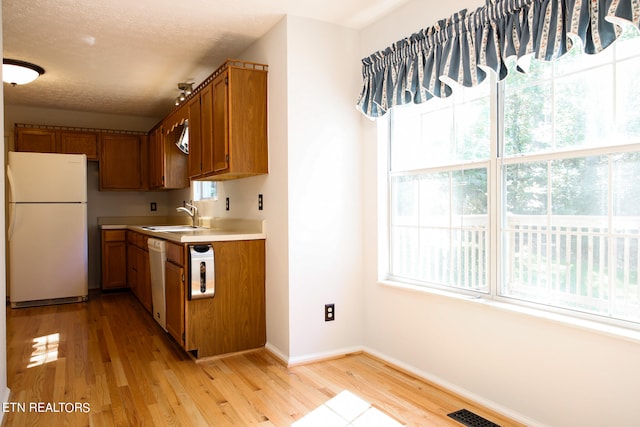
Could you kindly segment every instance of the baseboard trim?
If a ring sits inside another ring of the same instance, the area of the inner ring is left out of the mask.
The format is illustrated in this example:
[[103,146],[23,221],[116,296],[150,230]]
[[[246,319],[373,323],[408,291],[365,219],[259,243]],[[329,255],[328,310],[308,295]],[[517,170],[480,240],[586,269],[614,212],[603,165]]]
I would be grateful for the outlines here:
[[493,411],[528,426],[544,426],[544,424],[509,409],[440,378],[418,369],[401,361],[367,347],[354,347],[331,352],[317,353],[293,358],[285,356],[279,349],[267,343],[264,348],[284,366],[288,368],[322,362],[357,354],[363,354],[387,365],[391,368],[425,382],[434,387],[468,402],[480,405],[488,410]]

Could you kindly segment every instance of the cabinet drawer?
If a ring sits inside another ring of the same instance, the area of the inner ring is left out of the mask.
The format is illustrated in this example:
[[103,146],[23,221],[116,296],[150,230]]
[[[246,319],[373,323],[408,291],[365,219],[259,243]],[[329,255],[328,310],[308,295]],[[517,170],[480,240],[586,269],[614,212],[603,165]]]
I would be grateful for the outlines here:
[[180,266],[184,266],[184,253],[183,246],[172,243],[167,241],[166,249],[167,261],[168,261]]
[[126,230],[102,230],[103,241],[107,242],[118,241],[125,241],[126,239]]

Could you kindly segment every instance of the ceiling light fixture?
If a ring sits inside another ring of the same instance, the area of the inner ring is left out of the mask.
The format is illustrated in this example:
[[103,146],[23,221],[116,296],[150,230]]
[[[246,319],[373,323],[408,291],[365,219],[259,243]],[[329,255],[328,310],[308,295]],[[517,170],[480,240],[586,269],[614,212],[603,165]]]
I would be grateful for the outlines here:
[[175,105],[177,106],[187,98],[193,91],[193,83],[178,83],[178,88],[181,92],[175,101]]
[[39,66],[28,62],[12,59],[3,58],[3,67],[2,71],[3,77],[3,81],[12,85],[21,85],[29,83],[33,81],[41,75],[45,73],[45,70]]

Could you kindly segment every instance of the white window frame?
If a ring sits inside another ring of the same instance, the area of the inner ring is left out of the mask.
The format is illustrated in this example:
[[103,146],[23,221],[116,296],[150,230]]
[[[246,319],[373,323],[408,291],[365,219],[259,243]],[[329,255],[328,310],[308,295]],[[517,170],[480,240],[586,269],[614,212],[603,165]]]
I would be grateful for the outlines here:
[[[503,127],[499,121],[503,116],[504,97],[500,94],[502,90],[501,84],[495,81],[495,77],[491,74],[491,93],[490,154],[488,170],[488,205],[489,219],[488,266],[487,278],[489,289],[488,293],[439,285],[401,281],[390,275],[392,259],[391,248],[391,229],[392,207],[391,184],[392,180],[391,167],[391,113],[378,120],[378,167],[379,175],[378,179],[379,217],[379,269],[378,273],[379,281],[410,288],[449,295],[464,295],[492,300],[518,306],[530,307],[538,310],[565,315],[578,319],[585,319],[599,323],[611,324],[640,331],[640,321],[636,322],[553,306],[545,304],[520,300],[501,295],[500,287],[504,268],[500,259],[502,255],[502,222],[503,208],[501,204],[504,189],[498,181],[502,176],[503,166],[522,162],[522,158],[518,157],[503,158],[499,152],[503,139]],[[619,153],[640,152],[640,143],[623,145],[591,148],[578,148],[557,152],[531,155],[527,156],[529,160],[550,160],[585,156],[610,155]],[[609,233],[613,232],[610,227]]]
[[[217,183],[214,181],[192,181],[192,197],[194,201],[207,200],[217,200],[218,196],[217,189]],[[214,193],[216,193],[211,197],[207,196],[203,196],[203,186],[213,186],[215,189]]]

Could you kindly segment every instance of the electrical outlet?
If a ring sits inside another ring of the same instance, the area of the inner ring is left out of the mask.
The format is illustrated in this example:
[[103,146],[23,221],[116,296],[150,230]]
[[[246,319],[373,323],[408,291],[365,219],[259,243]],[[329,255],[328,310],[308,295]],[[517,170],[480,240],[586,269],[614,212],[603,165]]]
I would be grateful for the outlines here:
[[335,308],[334,304],[325,304],[325,322],[335,320]]
[[150,205],[150,211],[157,211],[157,206],[156,202],[151,202]]
[[258,196],[258,210],[263,210],[263,196],[264,195],[260,194]]
[[229,211],[230,209],[230,198],[228,197],[226,197],[226,211]]

